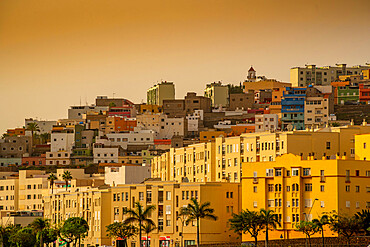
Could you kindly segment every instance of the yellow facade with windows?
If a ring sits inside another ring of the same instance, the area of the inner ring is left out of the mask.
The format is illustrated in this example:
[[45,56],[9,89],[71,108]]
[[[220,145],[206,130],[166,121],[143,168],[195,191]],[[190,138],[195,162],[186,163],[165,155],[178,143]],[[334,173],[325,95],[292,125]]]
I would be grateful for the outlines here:
[[[310,130],[272,133],[268,132],[254,133],[245,133],[236,137],[219,137],[213,142],[194,144],[187,147],[172,149],[168,152],[156,157],[152,161],[152,178],[160,178],[164,181],[181,181],[186,178],[190,181],[196,182],[207,181],[221,181],[240,182],[241,170],[241,163],[246,162],[265,162],[274,161],[276,157],[289,153],[301,156],[303,160],[312,159],[334,159],[338,156],[347,159],[355,159],[355,135],[361,134],[370,133],[370,126],[355,126],[351,125],[343,127],[331,127],[314,130]],[[207,157],[203,154],[207,153]]]
[[[271,162],[243,163],[242,192],[242,208],[254,211],[258,211],[262,208],[272,210],[278,215],[281,225],[277,230],[271,232],[270,239],[280,239],[281,234],[285,240],[300,237],[305,238],[303,234],[295,230],[296,223],[303,220],[311,220],[318,217],[326,212],[330,212],[334,210],[341,214],[352,215],[363,209],[370,208],[370,163],[366,161],[337,159],[327,160],[302,160],[300,156],[289,154],[285,154]],[[332,236],[336,235],[327,228],[326,231],[326,236]],[[249,235],[243,235],[243,240],[251,240]],[[264,240],[264,235],[261,233],[260,240]]]
[[370,158],[370,134],[364,134],[360,135],[356,135],[355,138],[355,159],[358,160],[369,160]]
[[[200,203],[211,202],[210,207],[214,209],[214,213],[218,218],[217,222],[203,219],[200,222],[200,243],[231,242],[240,242],[238,235],[228,229],[228,221],[233,213],[239,212],[241,207],[240,184],[224,183],[184,183],[153,181],[148,181],[140,184],[120,185],[113,187],[104,186],[99,188],[81,188],[75,191],[62,191],[56,194],[45,196],[45,218],[51,219],[53,224],[57,224],[71,217],[83,217],[89,224],[88,236],[81,243],[85,246],[105,245],[112,246],[115,239],[111,239],[106,236],[106,226],[114,222],[121,222],[128,216],[123,214],[124,209],[133,208],[135,202],[140,202],[143,206],[152,205],[156,206],[150,217],[158,227],[149,235],[151,246],[159,246],[180,247],[182,239],[185,246],[196,243],[196,224],[182,225],[183,218],[179,217],[179,209],[189,204],[191,198],[196,198]],[[129,246],[138,246],[138,235],[129,239]],[[147,236],[143,233],[142,241]]]

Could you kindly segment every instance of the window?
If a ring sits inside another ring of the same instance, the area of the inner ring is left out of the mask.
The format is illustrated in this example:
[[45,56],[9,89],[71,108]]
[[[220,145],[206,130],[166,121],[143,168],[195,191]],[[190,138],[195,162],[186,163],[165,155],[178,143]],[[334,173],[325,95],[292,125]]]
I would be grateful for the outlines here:
[[274,207],[274,200],[272,199],[268,199],[268,207]]
[[266,169],[266,176],[268,177],[272,177],[273,175],[273,169]]
[[290,186],[286,186],[287,193],[288,192],[290,192]]
[[253,188],[253,192],[256,193],[257,193],[257,186],[254,186]]
[[310,176],[311,174],[311,168],[303,168],[303,175],[306,176]]
[[272,184],[268,184],[268,192],[273,192],[274,190],[274,185]]
[[304,201],[306,209],[308,207],[312,207],[312,199],[305,199]]
[[162,232],[163,230],[163,219],[158,219],[158,230]]
[[360,192],[360,186],[356,186],[355,189],[356,192]]
[[299,168],[293,168],[292,171],[292,176],[298,176],[299,174]]
[[299,191],[299,185],[297,184],[293,184],[292,187],[292,191]]
[[320,191],[323,192],[325,191],[325,186],[323,185],[320,186]]
[[171,205],[166,205],[166,215],[171,215]]
[[257,202],[258,201],[254,201],[253,203],[253,207],[256,208],[258,207]]
[[346,201],[346,207],[349,208],[350,208],[350,201]]
[[305,186],[305,191],[312,191],[312,183],[306,183]]
[[166,200],[171,200],[171,191],[167,191],[166,194]]
[[280,185],[282,184],[276,184],[275,187],[275,191],[281,191],[282,186]]
[[152,202],[152,192],[151,191],[147,191],[146,194],[146,201],[148,202]]
[[350,170],[346,170],[346,180],[344,181],[349,182],[350,182]]
[[350,186],[348,185],[345,186],[345,191],[348,192],[350,192]]
[[230,198],[233,198],[233,192],[230,192]]
[[282,169],[281,168],[279,169],[275,169],[275,176],[281,176],[282,174]]
[[329,150],[330,150],[330,142],[326,142],[326,149]]

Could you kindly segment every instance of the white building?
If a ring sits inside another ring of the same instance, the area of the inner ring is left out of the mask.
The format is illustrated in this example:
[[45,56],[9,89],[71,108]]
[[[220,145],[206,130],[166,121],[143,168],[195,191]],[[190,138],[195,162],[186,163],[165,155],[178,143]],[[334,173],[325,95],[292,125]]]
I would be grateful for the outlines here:
[[30,119],[25,119],[25,125],[26,129],[28,125],[30,123],[35,123],[38,125],[40,132],[39,130],[38,134],[51,133],[53,126],[57,124],[57,121],[38,120],[36,119],[30,118],[28,118]]
[[122,165],[124,166],[118,167],[105,167],[105,184],[112,186],[115,186],[125,184],[137,184],[141,183],[146,179],[151,177],[151,167],[149,166],[132,165],[128,166]]
[[48,165],[70,165],[70,152],[64,151],[60,151],[56,152],[46,152],[46,157],[45,164]]
[[276,114],[262,114],[260,115],[255,115],[255,132],[276,131],[278,128],[278,115]]
[[[130,144],[130,146],[141,145],[154,145],[155,133],[153,130],[142,130],[136,127],[134,131],[126,132],[115,132],[107,134],[106,135],[111,144],[121,146],[125,151]],[[98,143],[101,140],[97,140]]]
[[191,116],[190,114],[186,117],[187,121],[187,128],[188,132],[196,134],[199,130],[200,121],[203,121],[203,110],[195,110],[193,114]]
[[307,97],[305,102],[304,115],[304,119],[305,117],[304,123],[306,128],[317,127],[324,127],[329,121],[329,100],[328,98],[320,97]]
[[148,114],[137,115],[137,126],[144,130],[152,130],[156,132],[156,139],[171,139],[174,135],[178,135],[183,136],[184,134],[184,118],[169,118],[164,114],[156,114],[146,113]]
[[119,159],[120,154],[121,156],[121,151],[122,149],[118,146],[106,146],[102,144],[99,144],[95,143],[93,149],[94,158],[93,162],[96,163],[118,163]]
[[73,132],[69,131],[68,132],[56,133],[52,133],[51,136],[51,152],[65,151],[70,153],[74,144],[74,138],[75,136]]

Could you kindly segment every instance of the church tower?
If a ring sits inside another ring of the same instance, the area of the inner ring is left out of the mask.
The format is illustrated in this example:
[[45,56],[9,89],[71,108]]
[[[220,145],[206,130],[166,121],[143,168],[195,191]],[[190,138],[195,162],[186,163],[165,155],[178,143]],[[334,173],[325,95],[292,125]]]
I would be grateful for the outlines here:
[[255,82],[256,80],[256,72],[253,68],[252,65],[248,71],[247,81]]

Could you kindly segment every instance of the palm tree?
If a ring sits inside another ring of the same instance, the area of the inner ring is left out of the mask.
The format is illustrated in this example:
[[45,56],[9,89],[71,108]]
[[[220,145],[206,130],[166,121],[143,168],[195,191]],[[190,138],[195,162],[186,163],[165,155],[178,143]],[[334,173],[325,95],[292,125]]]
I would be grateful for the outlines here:
[[31,131],[32,139],[33,142],[34,140],[34,134],[35,132],[39,132],[40,131],[39,127],[37,123],[31,122],[32,123],[28,123],[27,126],[26,130],[27,130]]
[[31,226],[33,230],[36,234],[36,238],[38,239],[40,243],[40,247],[43,247],[43,234],[44,230],[48,228],[50,224],[49,221],[50,221],[49,219],[37,218],[31,223]]
[[358,219],[360,220],[364,231],[366,236],[370,235],[370,210],[362,210],[361,212],[357,212],[355,215],[356,219]]
[[58,179],[57,178],[53,173],[51,173],[48,178],[49,182],[50,180],[50,185],[52,189],[52,193],[53,195],[53,191],[54,181]]
[[[137,228],[132,225],[121,222],[115,222],[111,224],[110,223],[107,227],[106,225],[107,231],[107,236],[113,238],[122,238],[123,244],[123,246],[127,247],[127,243],[126,239],[131,237],[135,235]],[[117,241],[117,246],[121,246],[118,242],[120,240],[115,240]]]
[[261,217],[259,212],[255,211],[251,211],[247,210],[243,210],[238,214],[232,214],[233,218],[229,219],[230,225],[230,229],[237,233],[241,235],[247,232],[254,238],[255,246],[257,246],[259,232],[264,229],[264,225],[262,223]]
[[45,144],[49,141],[51,136],[50,137],[50,133],[43,133],[39,135],[40,138],[43,144]]
[[278,215],[273,212],[275,211],[262,209],[261,208],[260,212],[262,223],[266,228],[266,232],[265,247],[268,247],[268,235],[269,227],[272,227],[274,230],[278,224],[280,227],[280,221],[279,223]]
[[325,245],[324,228],[324,226],[329,224],[329,219],[328,215],[322,215],[322,216],[318,218],[320,219],[313,219],[312,222],[317,225],[318,229],[321,233],[322,237],[322,246],[324,247]]
[[180,213],[180,215],[183,215],[187,217],[186,224],[187,224],[196,220],[197,228],[197,247],[199,247],[200,242],[199,233],[200,235],[199,228],[200,219],[208,219],[216,221],[218,217],[214,215],[214,209],[210,207],[210,202],[206,202],[202,204],[198,204],[200,203],[194,198],[192,198],[190,203],[185,207],[181,208]]
[[303,232],[306,236],[306,247],[307,245],[307,239],[308,237],[308,242],[310,247],[311,247],[311,236],[317,232],[319,231],[318,226],[312,221],[301,221],[297,224],[296,225],[296,229],[299,231]]
[[146,235],[146,242],[147,242],[146,246],[150,246],[151,245],[147,243],[151,243],[149,241],[149,234],[153,231],[157,229],[157,227],[156,226],[149,223],[147,223],[143,225],[142,228],[142,229]]
[[154,205],[150,205],[145,208],[139,203],[141,202],[136,202],[135,205],[134,209],[128,209],[124,212],[125,216],[127,213],[129,216],[124,222],[125,224],[138,223],[139,227],[138,226],[139,234],[139,246],[141,247],[142,245],[141,241],[142,233],[141,235],[143,223],[150,224],[154,226],[155,226],[155,224],[149,217],[154,209],[155,211],[155,207]]
[[70,172],[71,171],[65,171],[62,176],[63,180],[66,182],[66,191],[67,191],[69,179],[70,181],[72,178],[72,176]]
[[5,227],[2,225],[0,225],[0,236],[1,240],[0,238],[1,247],[5,246],[4,245],[4,238],[6,234],[7,230],[6,227]]

